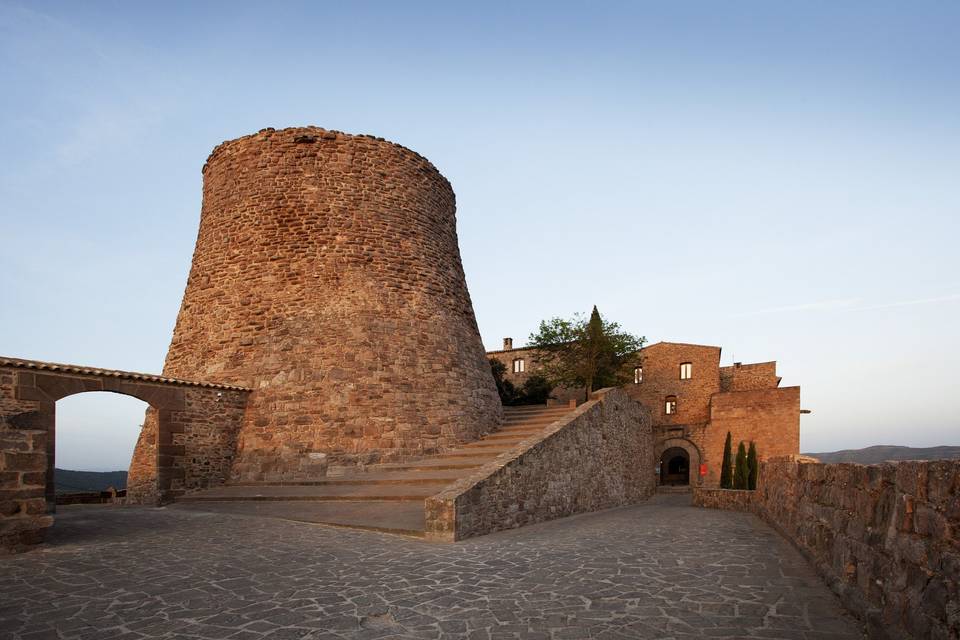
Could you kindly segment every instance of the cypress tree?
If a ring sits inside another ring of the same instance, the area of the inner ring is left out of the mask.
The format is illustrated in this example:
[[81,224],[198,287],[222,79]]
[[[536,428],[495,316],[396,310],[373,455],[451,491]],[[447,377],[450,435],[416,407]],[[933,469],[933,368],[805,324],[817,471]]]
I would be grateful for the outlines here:
[[757,486],[759,467],[758,455],[756,449],[755,442],[751,441],[749,447],[747,458],[747,464],[749,473],[748,480],[748,490],[755,490]]
[[728,431],[726,438],[723,455],[722,462],[720,482],[721,489],[731,489],[733,485],[732,480],[733,471],[732,466],[732,440],[731,433]]
[[747,463],[746,449],[742,441],[739,444],[735,462],[733,488],[739,490],[743,490],[747,489],[749,471]]

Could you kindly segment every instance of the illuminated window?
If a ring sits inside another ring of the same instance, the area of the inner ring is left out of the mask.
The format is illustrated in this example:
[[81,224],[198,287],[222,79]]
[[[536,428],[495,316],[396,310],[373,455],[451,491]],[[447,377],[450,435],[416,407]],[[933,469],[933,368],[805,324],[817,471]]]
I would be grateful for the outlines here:
[[634,383],[639,384],[642,380],[642,367],[634,367]]
[[692,379],[692,363],[687,362],[680,365],[680,379],[683,380]]
[[513,361],[513,373],[521,373],[525,371],[525,362],[523,358],[518,358]]
[[665,414],[675,414],[677,411],[677,400],[676,396],[667,396],[665,400]]

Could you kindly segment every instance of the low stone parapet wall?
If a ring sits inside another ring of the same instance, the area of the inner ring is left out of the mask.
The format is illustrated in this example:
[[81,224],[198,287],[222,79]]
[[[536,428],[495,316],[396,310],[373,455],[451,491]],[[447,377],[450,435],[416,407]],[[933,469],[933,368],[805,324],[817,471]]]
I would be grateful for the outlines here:
[[755,491],[693,487],[692,502],[694,506],[709,508],[750,512],[755,512]]
[[654,491],[653,433],[648,412],[618,388],[595,391],[592,399],[534,436],[426,501],[426,534],[431,539],[452,541],[581,513],[635,503],[648,498]]
[[[795,544],[816,568],[849,609],[865,620],[870,638],[960,638],[960,460],[916,462],[874,465],[805,463],[795,458],[778,458],[761,463],[760,483],[753,499],[753,510]],[[700,492],[703,505],[742,510],[737,498],[717,496],[721,490]]]

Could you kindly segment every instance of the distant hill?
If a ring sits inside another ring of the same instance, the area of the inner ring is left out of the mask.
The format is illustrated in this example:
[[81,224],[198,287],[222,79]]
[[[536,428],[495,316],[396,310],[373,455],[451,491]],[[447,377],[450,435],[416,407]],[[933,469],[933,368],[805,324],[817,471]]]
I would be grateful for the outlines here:
[[127,471],[98,472],[66,470],[57,468],[55,472],[56,493],[71,493],[103,491],[112,486],[118,490],[126,488],[127,478]]
[[960,459],[960,446],[941,446],[921,448],[887,445],[879,445],[860,449],[851,449],[832,452],[814,453],[806,453],[802,455],[814,457],[825,463],[832,463],[849,462],[863,464],[875,464],[890,461],[919,460]]

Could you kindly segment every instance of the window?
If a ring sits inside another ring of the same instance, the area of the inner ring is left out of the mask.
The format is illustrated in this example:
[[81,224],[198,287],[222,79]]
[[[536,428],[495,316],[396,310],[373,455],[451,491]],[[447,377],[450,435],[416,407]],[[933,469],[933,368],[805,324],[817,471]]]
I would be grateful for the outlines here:
[[642,380],[642,367],[634,367],[634,383],[639,384]]
[[680,379],[683,380],[692,379],[692,363],[687,362],[680,364]]
[[523,373],[525,370],[525,362],[523,358],[518,358],[513,361],[513,373]]
[[676,396],[667,396],[665,400],[665,413],[669,415],[676,414],[677,410],[677,400]]

